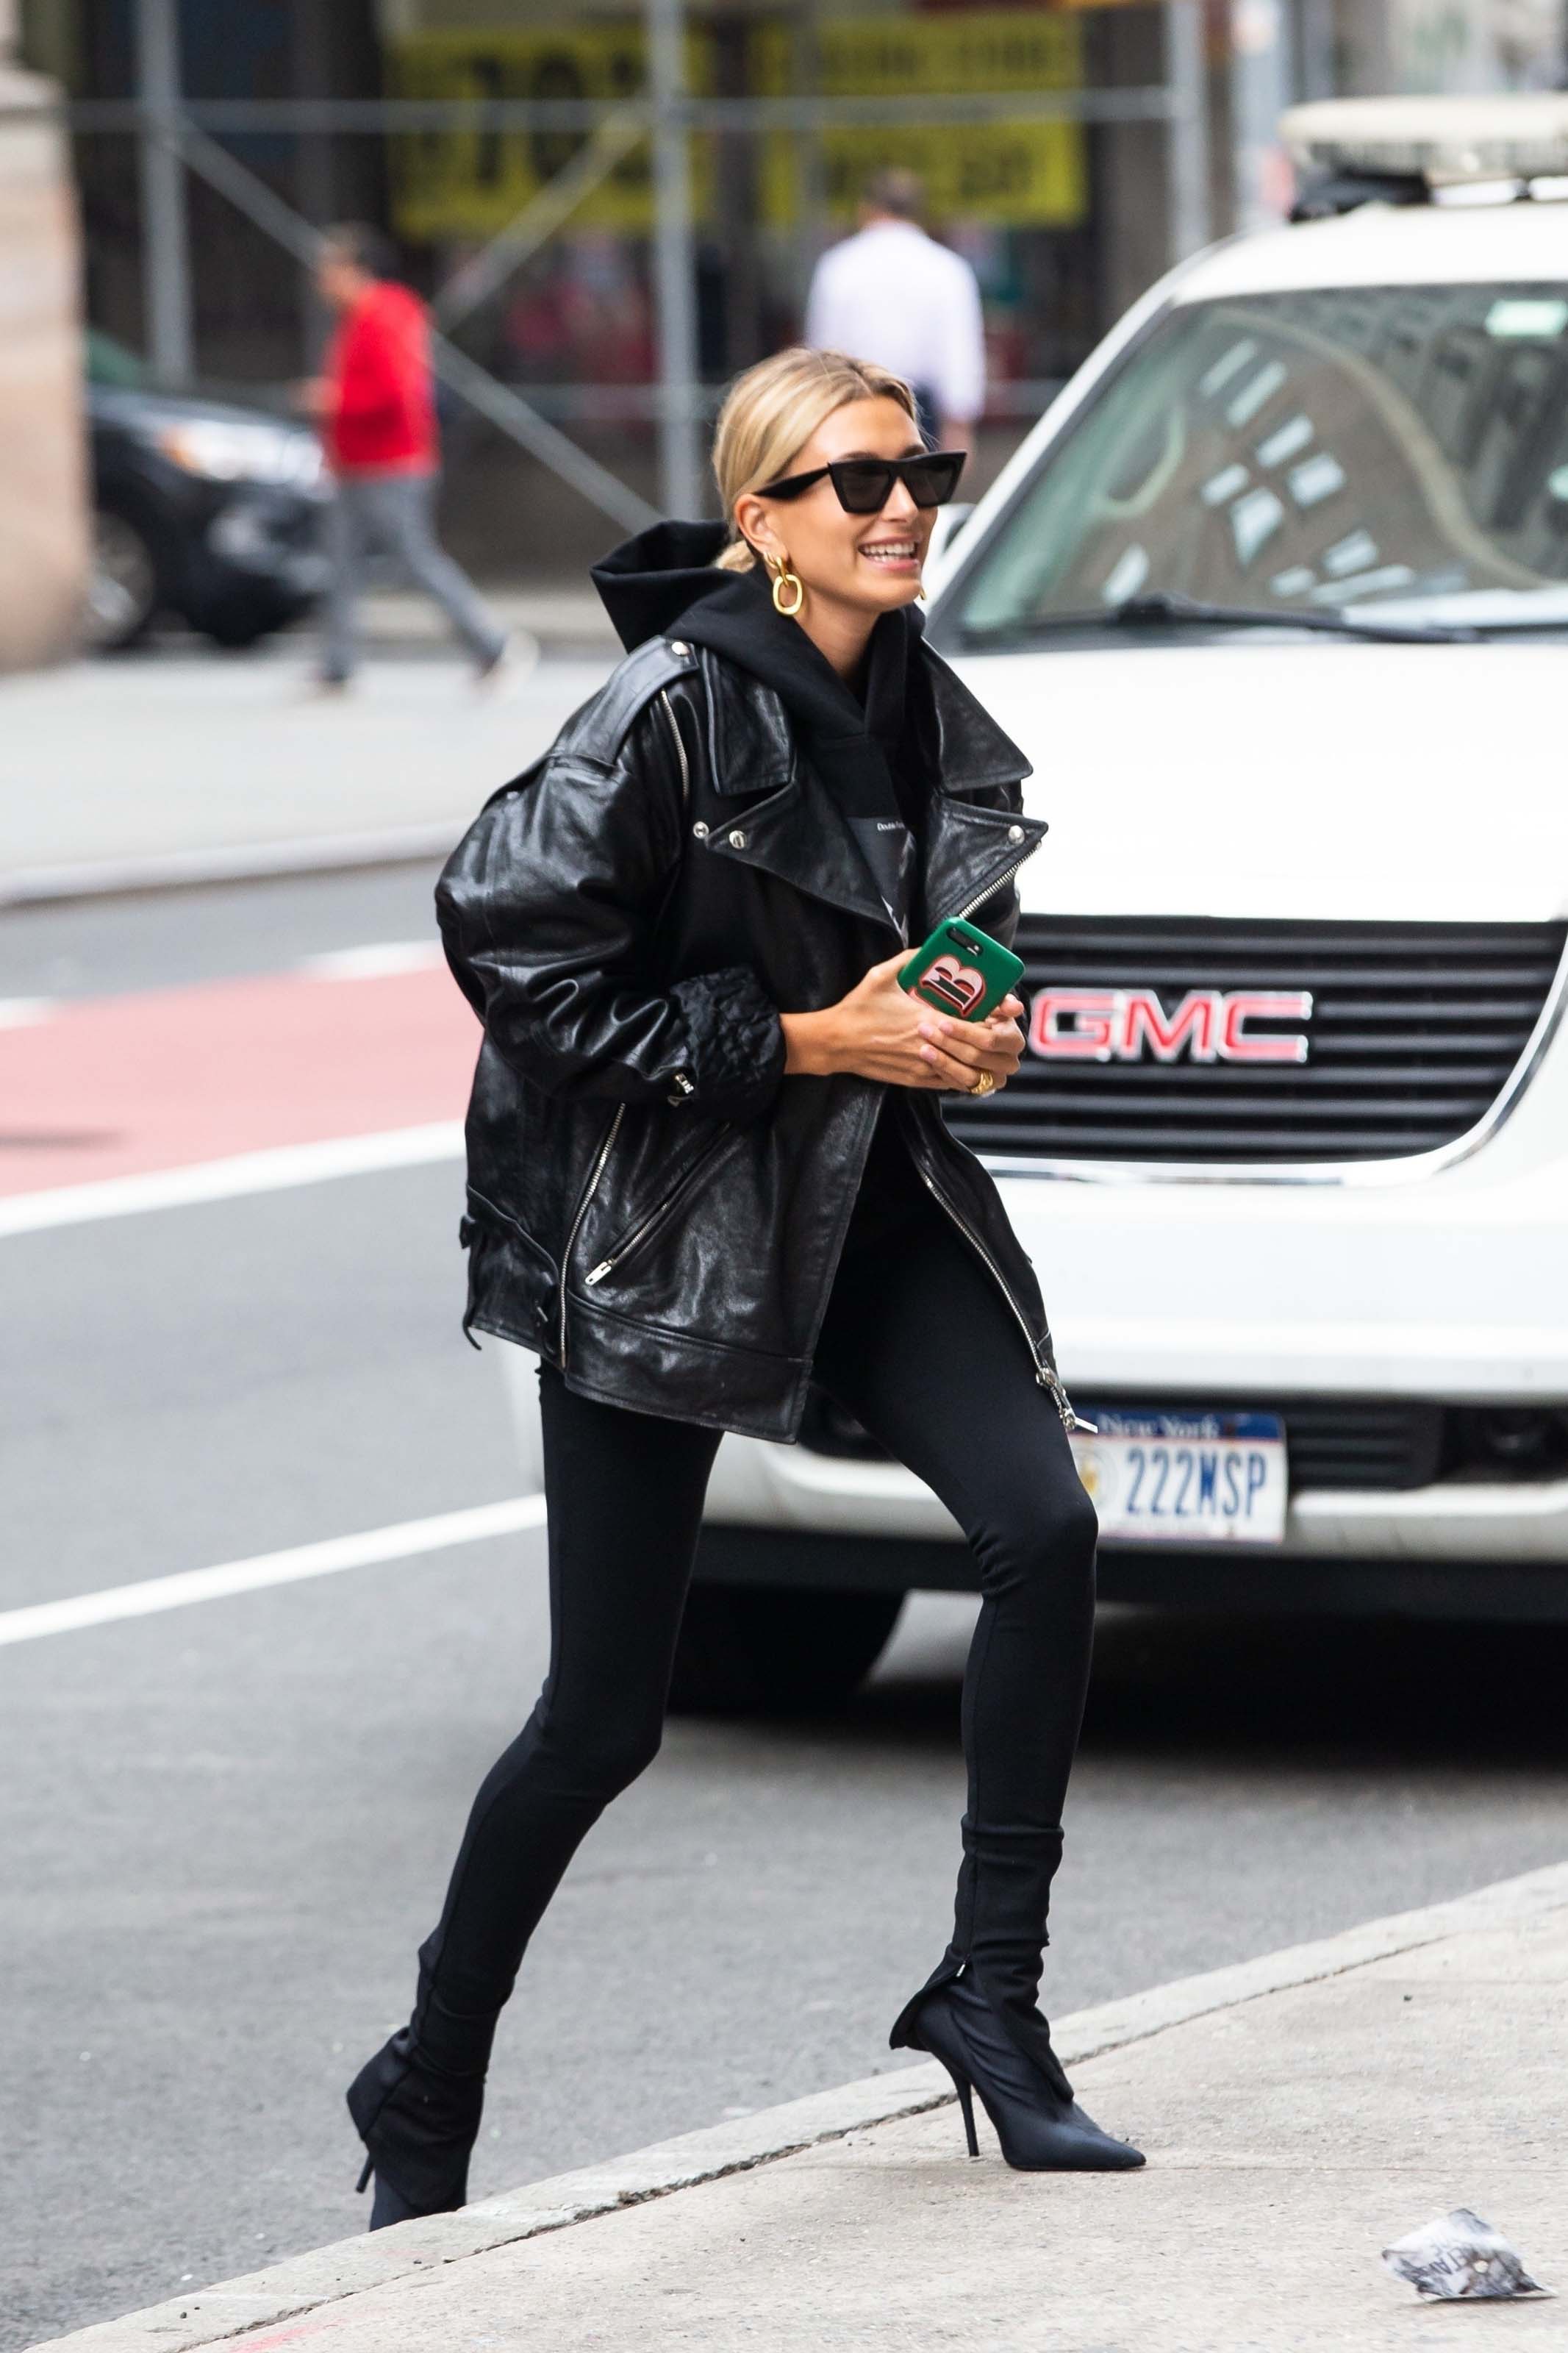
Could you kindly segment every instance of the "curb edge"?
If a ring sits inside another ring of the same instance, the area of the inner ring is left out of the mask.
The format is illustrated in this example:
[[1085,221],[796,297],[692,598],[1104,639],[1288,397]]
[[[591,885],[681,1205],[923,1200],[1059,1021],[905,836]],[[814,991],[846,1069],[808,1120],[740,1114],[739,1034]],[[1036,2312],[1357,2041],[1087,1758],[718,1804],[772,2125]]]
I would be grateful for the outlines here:
[[368,832],[284,838],[268,841],[205,847],[141,857],[16,869],[0,876],[0,910],[226,883],[242,883],[445,859],[459,839],[468,819],[455,818],[448,822],[426,822]]
[[[272,2340],[250,2334],[405,2276],[589,2220],[944,2105],[953,2097],[948,2077],[935,2062],[890,2071],[524,2187],[444,2216],[336,2242],[248,2275],[36,2345],[34,2353],[180,2353],[240,2337],[258,2353]],[[1075,2065],[1205,2015],[1351,1971],[1461,1933],[1520,1925],[1568,1905],[1568,1862],[1440,1902],[1068,2015],[1052,2028],[1063,2061]]]

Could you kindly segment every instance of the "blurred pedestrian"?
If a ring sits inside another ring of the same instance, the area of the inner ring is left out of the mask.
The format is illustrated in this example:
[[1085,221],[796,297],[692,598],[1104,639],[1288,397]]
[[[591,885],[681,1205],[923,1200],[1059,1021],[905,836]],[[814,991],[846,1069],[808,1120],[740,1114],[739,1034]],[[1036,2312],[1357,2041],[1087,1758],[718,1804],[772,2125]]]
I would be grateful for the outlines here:
[[[1007,940],[1018,921],[1017,871],[1046,829],[1022,813],[1024,756],[924,639],[914,607],[937,510],[957,487],[963,455],[924,448],[909,385],[866,362],[796,347],[742,375],[721,412],[714,456],[724,520],[657,524],[594,571],[628,657],[527,774],[492,797],[443,871],[437,899],[447,960],[485,1029],[468,1117],[468,1324],[539,1353],[552,1643],[540,1702],[481,1785],[419,1974],[412,2017],[361,2070],[347,2096],[376,2184],[372,2229],[463,2204],[495,2030],[530,1940],[585,1832],[657,1752],[709,1477],[722,1430],[795,1441],[813,1379],[955,1514],[974,1552],[983,1599],[963,1696],[969,1790],[951,1937],[891,2026],[890,2043],[937,2057],[956,2081],[973,2154],[977,2092],[1015,2168],[1124,2171],[1143,2162],[1078,2106],[1037,2001],[1064,1801],[1089,1672],[1097,1521],[1068,1443],[1076,1419],[1056,1368],[1040,1292],[992,1177],[946,1129],[937,1095],[996,1093],[1023,1057],[1018,997],[972,1022],[935,1015],[900,985],[910,947],[953,906]],[[752,1995],[759,2010],[790,2002],[764,1959]]]
[[330,577],[319,681],[331,690],[347,686],[358,661],[357,605],[366,554],[380,548],[439,606],[475,663],[478,681],[489,686],[537,649],[510,637],[463,573],[437,543],[433,524],[438,452],[426,311],[416,293],[395,280],[391,242],[373,227],[345,223],[327,232],[317,266],[317,289],[339,319],[321,376],[301,388],[301,404],[319,420],[336,491],[326,521]]
[[982,310],[974,271],[963,258],[928,235],[920,224],[924,191],[916,174],[889,167],[876,174],[866,183],[858,232],[827,249],[816,266],[807,301],[804,340],[818,349],[855,353],[910,381],[916,393],[919,420],[930,446],[971,450],[974,421],[984,406],[985,373]]

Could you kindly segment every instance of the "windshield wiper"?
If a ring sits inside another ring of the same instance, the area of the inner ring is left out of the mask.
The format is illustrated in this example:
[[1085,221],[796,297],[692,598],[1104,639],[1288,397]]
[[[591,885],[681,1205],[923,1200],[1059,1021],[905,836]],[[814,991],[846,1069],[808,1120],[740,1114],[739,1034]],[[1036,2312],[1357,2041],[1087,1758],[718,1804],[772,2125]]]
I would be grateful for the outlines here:
[[1338,610],[1268,609],[1209,604],[1167,591],[1131,598],[1099,610],[1048,613],[1001,630],[966,632],[974,651],[1008,638],[1022,641],[1059,631],[1176,627],[1228,628],[1284,628],[1377,640],[1411,643],[1472,643],[1481,641],[1485,632],[1474,626],[1426,624],[1411,622],[1382,624]]
[[1568,611],[1547,616],[1491,618],[1471,625],[1478,635],[1487,638],[1510,636],[1568,631]]

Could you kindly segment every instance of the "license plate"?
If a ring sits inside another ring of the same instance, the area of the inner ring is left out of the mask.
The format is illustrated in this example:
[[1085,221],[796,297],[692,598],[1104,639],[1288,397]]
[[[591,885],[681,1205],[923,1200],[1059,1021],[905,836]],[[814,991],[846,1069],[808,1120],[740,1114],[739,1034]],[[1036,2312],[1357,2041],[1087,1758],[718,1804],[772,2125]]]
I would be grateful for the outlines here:
[[1074,1433],[1071,1441],[1080,1478],[1096,1506],[1103,1539],[1113,1541],[1279,1544],[1285,1535],[1289,1479],[1284,1425],[1280,1417],[1266,1413],[1188,1411],[1102,1408],[1085,1401],[1083,1417],[1098,1425],[1098,1434]]

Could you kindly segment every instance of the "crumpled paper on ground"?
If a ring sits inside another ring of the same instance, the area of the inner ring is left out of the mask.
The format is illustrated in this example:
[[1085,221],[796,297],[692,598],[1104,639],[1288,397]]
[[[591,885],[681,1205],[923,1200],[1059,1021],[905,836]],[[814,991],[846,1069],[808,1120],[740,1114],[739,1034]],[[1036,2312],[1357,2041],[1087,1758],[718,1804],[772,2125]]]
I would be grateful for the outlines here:
[[1396,2275],[1411,2283],[1422,2296],[1445,2300],[1499,2299],[1554,2294],[1530,2277],[1516,2249],[1469,2209],[1457,2209],[1412,2232],[1383,2251],[1383,2261]]

